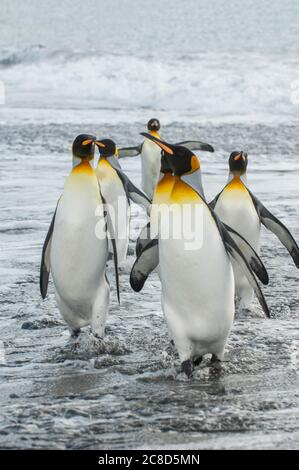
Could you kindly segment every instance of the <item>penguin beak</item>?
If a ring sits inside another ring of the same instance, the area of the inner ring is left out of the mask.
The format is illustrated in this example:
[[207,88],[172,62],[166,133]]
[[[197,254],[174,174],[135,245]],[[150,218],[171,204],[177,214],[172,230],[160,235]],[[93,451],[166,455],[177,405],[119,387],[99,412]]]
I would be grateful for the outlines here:
[[243,152],[242,152],[233,158],[235,159],[233,160],[237,161],[241,159],[242,157],[244,161]]
[[92,139],[87,139],[82,142],[82,146],[86,146],[94,142]]
[[141,135],[152,141],[156,144],[163,150],[167,153],[171,155],[175,154],[174,153],[169,144],[158,139],[152,135],[151,134],[142,132],[142,133],[139,134]]
[[99,148],[104,148],[107,146],[104,144],[100,141],[96,140],[95,143]]

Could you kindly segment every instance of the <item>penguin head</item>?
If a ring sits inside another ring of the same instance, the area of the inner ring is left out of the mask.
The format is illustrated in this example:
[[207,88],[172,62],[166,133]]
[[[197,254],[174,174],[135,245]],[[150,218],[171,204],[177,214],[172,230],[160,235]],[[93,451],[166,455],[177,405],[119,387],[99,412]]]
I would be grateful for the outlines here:
[[232,152],[229,158],[229,164],[230,172],[235,175],[242,175],[246,173],[248,162],[248,154],[242,151],[235,151],[233,152]]
[[110,139],[104,139],[100,140],[96,140],[95,143],[98,148],[100,155],[104,157],[108,157],[112,156],[117,155],[117,148],[115,142]]
[[154,118],[153,118],[149,120],[147,124],[147,128],[149,131],[158,132],[160,128],[160,123],[158,119]]
[[94,158],[95,144],[96,137],[92,135],[86,134],[81,134],[77,136],[73,142],[72,146],[72,150],[74,157],[76,157],[82,160],[91,160]]
[[161,165],[160,169],[161,173],[166,174],[172,174],[173,172],[173,170],[168,161],[168,158],[166,153],[162,150],[161,155]]
[[188,173],[192,173],[200,168],[200,162],[197,156],[190,150],[185,147],[178,145],[169,144],[161,140],[150,134],[144,133],[140,133],[145,137],[151,140],[157,144],[161,148],[162,152],[161,164],[161,171],[165,173],[170,171],[163,171],[162,169],[171,169],[172,173],[177,176],[183,175]]

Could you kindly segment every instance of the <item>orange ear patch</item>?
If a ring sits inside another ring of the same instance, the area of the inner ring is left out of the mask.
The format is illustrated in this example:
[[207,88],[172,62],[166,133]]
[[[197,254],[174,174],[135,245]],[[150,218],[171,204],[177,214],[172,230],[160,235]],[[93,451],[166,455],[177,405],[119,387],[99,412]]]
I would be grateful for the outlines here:
[[200,167],[200,163],[198,158],[194,155],[193,155],[191,159],[191,170],[192,172],[198,170]]

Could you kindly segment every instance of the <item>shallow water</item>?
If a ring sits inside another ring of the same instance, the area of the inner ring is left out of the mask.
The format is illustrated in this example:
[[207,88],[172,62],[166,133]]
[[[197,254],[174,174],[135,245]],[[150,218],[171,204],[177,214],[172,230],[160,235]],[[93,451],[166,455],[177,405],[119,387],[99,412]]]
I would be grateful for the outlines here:
[[[270,286],[263,288],[272,313],[272,319],[266,320],[255,302],[251,312],[236,319],[228,344],[222,371],[218,373],[210,368],[207,357],[190,382],[181,374],[177,356],[170,346],[166,327],[161,313],[159,280],[156,274],[151,275],[141,294],[134,293],[129,286],[129,272],[134,259],[131,254],[121,272],[121,306],[117,305],[112,266],[108,269],[112,287],[110,311],[105,342],[96,341],[87,328],[77,340],[70,340],[67,329],[57,309],[51,283],[48,298],[41,301],[38,286],[40,253],[54,207],[70,167],[69,144],[74,136],[82,130],[82,125],[67,122],[63,125],[46,118],[42,123],[16,120],[0,127],[1,174],[0,229],[1,256],[0,261],[0,337],[4,344],[6,361],[0,365],[0,444],[2,448],[118,449],[131,448],[298,448],[299,427],[298,420],[299,401],[297,370],[298,324],[298,273],[287,253],[271,233],[264,232],[262,254],[270,275]],[[201,156],[205,190],[211,199],[226,182],[228,151],[243,146],[250,154],[249,183],[252,190],[292,231],[299,240],[298,211],[299,190],[298,186],[299,162],[294,151],[298,144],[298,125],[223,124],[175,122],[163,128],[163,135],[174,140],[197,137],[214,145],[217,152]],[[107,125],[100,119],[93,122],[85,122],[85,128],[102,136],[112,136],[122,145],[133,144],[142,128],[138,122]],[[141,208],[132,206],[131,252],[139,230],[146,220]],[[140,183],[139,158],[122,160],[123,167],[135,183]]]

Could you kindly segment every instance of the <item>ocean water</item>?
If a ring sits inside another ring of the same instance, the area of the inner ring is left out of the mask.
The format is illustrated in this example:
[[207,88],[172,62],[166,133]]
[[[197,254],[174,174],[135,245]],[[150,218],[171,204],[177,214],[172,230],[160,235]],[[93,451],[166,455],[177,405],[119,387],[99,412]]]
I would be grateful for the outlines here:
[[32,108],[103,110],[110,122],[114,113],[118,112],[126,122],[126,112],[145,110],[145,114],[164,111],[169,119],[179,119],[183,116],[198,119],[219,119],[228,117],[262,119],[273,118],[290,120],[297,119],[299,104],[298,63],[298,29],[299,5],[295,0],[234,1],[214,0],[165,1],[103,0],[39,2],[32,0],[24,2],[1,0],[0,33],[0,78],[5,84],[7,106],[15,108]]
[[[249,184],[251,189],[290,229],[299,241],[298,211],[299,147],[299,40],[299,4],[294,0],[227,2],[221,0],[157,1],[33,1],[0,0],[0,15],[0,118],[0,441],[1,448],[195,448],[298,448],[298,272],[284,249],[271,233],[263,231],[262,256],[270,274],[270,284],[263,289],[272,313],[271,320],[264,319],[255,301],[249,314],[237,317],[228,344],[222,373],[214,374],[205,360],[190,382],[180,374],[178,358],[171,348],[160,305],[160,287],[157,275],[153,274],[140,294],[133,293],[129,285],[129,272],[135,258],[131,254],[120,272],[122,304],[117,305],[111,266],[109,270],[112,286],[110,312],[105,343],[95,341],[87,329],[76,342],[69,341],[67,329],[55,305],[52,284],[46,302],[40,299],[38,283],[41,249],[55,205],[71,165],[70,144],[78,132],[92,132],[101,137],[112,137],[118,145],[136,145],[149,118],[156,116],[161,120],[163,137],[169,140],[201,139],[213,145],[216,153],[201,155],[205,191],[209,200],[225,185],[229,152],[242,148],[249,153]],[[132,209],[130,253],[146,218],[142,209],[134,205]],[[140,159],[123,159],[122,166],[135,184],[140,185]]]

